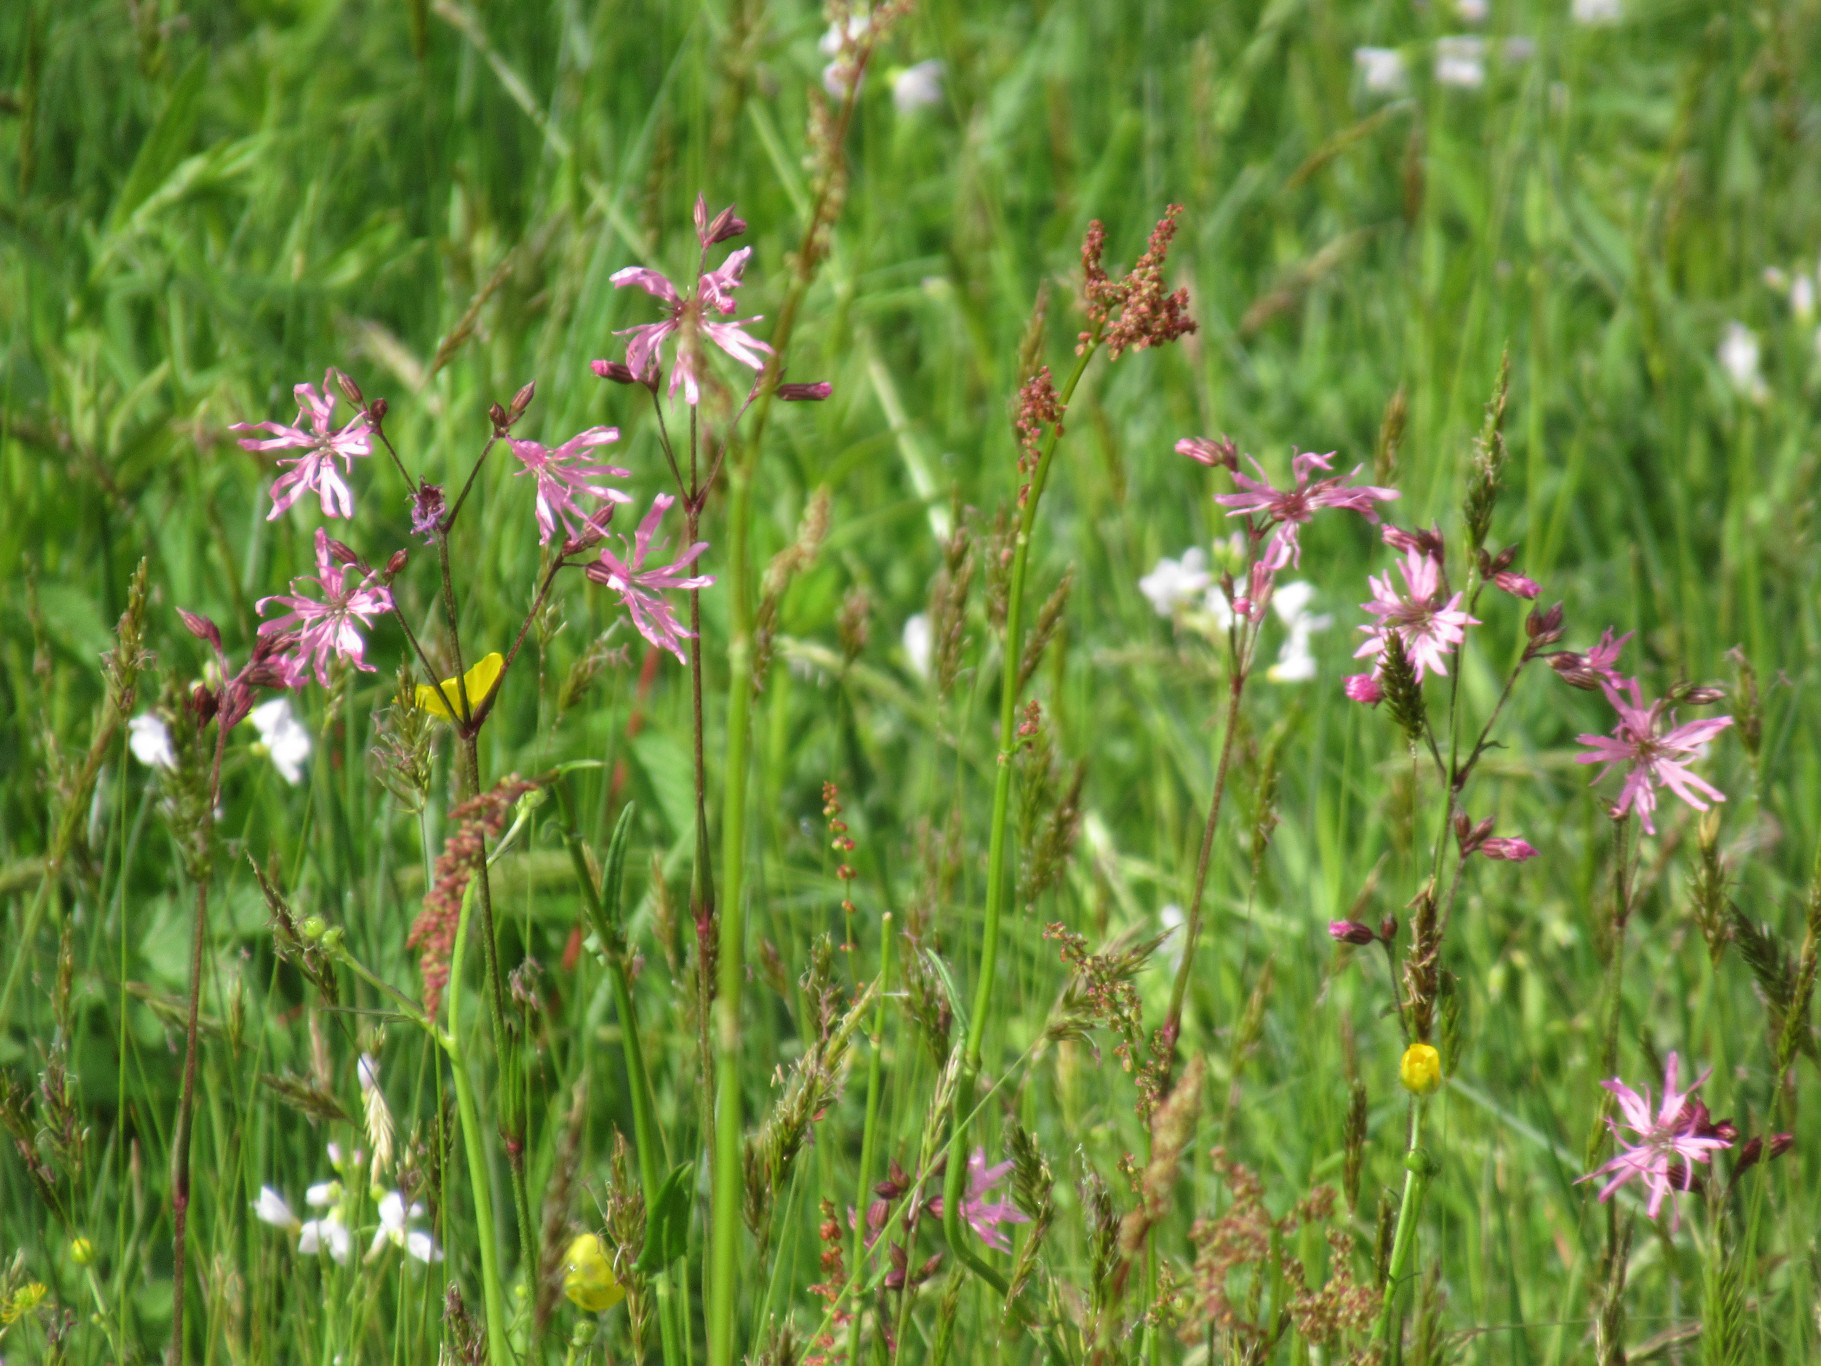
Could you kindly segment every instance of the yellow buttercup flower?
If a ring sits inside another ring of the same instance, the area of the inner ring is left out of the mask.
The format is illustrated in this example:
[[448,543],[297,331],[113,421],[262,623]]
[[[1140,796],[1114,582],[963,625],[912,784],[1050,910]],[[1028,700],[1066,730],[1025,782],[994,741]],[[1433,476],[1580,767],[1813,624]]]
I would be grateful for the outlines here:
[[[502,671],[504,660],[499,652],[491,652],[473,665],[464,676],[469,708],[478,708],[496,683]],[[440,718],[451,720],[456,719],[442,699],[445,694],[459,711],[461,700],[457,679],[451,678],[442,681],[440,694],[437,688],[427,684],[418,684],[416,691],[416,707]]]
[[34,1281],[23,1285],[12,1294],[0,1308],[0,1326],[9,1326],[37,1308],[48,1296],[48,1288],[43,1283]]
[[565,1260],[564,1292],[571,1301],[587,1312],[598,1313],[613,1307],[625,1297],[625,1288],[619,1283],[596,1235],[589,1233],[577,1237],[569,1246]]
[[1400,1079],[1407,1090],[1419,1095],[1429,1095],[1437,1089],[1441,1082],[1441,1066],[1439,1053],[1434,1047],[1425,1043],[1413,1043],[1406,1049],[1400,1064]]

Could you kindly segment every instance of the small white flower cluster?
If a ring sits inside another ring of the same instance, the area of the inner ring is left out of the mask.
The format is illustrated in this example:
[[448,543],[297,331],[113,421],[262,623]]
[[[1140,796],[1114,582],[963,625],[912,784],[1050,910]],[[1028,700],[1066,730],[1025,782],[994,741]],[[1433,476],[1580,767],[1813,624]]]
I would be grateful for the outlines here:
[[[279,695],[254,708],[248,715],[259,737],[254,749],[268,756],[287,784],[298,785],[314,746],[309,732],[295,717],[288,696]],[[154,712],[146,712],[128,719],[128,742],[131,753],[142,765],[170,770],[176,766],[176,758],[169,729],[163,718]]]
[[[1233,611],[1210,569],[1208,555],[1199,547],[1190,547],[1179,560],[1163,557],[1137,585],[1157,615],[1172,618],[1212,640],[1223,638],[1233,623]],[[1311,647],[1311,636],[1332,626],[1332,615],[1309,612],[1317,590],[1305,580],[1278,583],[1271,597],[1271,608],[1288,631],[1275,661],[1265,673],[1275,683],[1305,682],[1315,678],[1318,668]],[[1236,557],[1241,547],[1230,541],[1224,552],[1228,558]]]
[[[250,1207],[258,1220],[298,1237],[297,1253],[314,1256],[325,1252],[339,1265],[347,1265],[351,1257],[357,1201],[352,1197],[362,1173],[364,1155],[358,1148],[348,1155],[337,1142],[327,1144],[327,1153],[336,1178],[310,1185],[305,1192],[304,1205],[322,1213],[309,1220],[299,1220],[279,1190],[266,1184]],[[402,1248],[410,1257],[427,1264],[443,1260],[444,1254],[429,1231],[410,1226],[428,1214],[421,1202],[407,1204],[401,1191],[381,1186],[380,1172],[391,1165],[392,1120],[379,1089],[377,1062],[369,1055],[361,1056],[358,1071],[365,1102],[367,1128],[376,1148],[368,1189],[378,1220],[364,1262],[373,1262],[390,1246]]]
[[1756,404],[1763,404],[1769,399],[1769,389],[1761,373],[1761,352],[1759,340],[1751,329],[1736,320],[1727,324],[1716,352],[1717,361],[1734,390],[1741,396]]

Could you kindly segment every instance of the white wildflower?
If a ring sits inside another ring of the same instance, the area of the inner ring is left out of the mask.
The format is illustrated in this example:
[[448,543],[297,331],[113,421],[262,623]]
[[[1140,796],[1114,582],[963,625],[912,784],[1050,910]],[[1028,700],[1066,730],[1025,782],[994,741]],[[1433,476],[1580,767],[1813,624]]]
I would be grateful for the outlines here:
[[347,1265],[351,1250],[351,1236],[338,1205],[321,1218],[304,1222],[300,1228],[298,1252],[305,1255],[314,1255],[326,1249],[337,1264]]
[[1353,51],[1354,64],[1361,71],[1364,87],[1369,93],[1391,95],[1402,93],[1408,86],[1408,72],[1405,60],[1401,52],[1393,48],[1362,46]]
[[1718,361],[1735,391],[1755,402],[1763,402],[1768,396],[1768,389],[1760,372],[1761,354],[1758,339],[1751,329],[1736,321],[1728,322],[1717,352]]
[[1306,581],[1294,581],[1278,585],[1271,604],[1274,611],[1287,628],[1288,633],[1275,662],[1267,671],[1266,678],[1279,683],[1306,682],[1316,677],[1317,663],[1310,648],[1310,638],[1314,633],[1326,630],[1332,625],[1332,614],[1314,614],[1308,610],[1316,594],[1314,586]]
[[1806,324],[1813,319],[1816,305],[1816,287],[1814,279],[1806,274],[1797,274],[1791,283],[1789,291],[1789,300],[1792,311],[1799,321]]
[[1485,82],[1485,39],[1475,35],[1456,35],[1437,39],[1434,77],[1439,84],[1464,89],[1479,89]]
[[404,1248],[408,1254],[420,1261],[427,1263],[442,1260],[443,1254],[429,1233],[408,1227],[408,1221],[423,1218],[426,1212],[422,1203],[414,1203],[407,1209],[402,1193],[391,1189],[381,1196],[377,1209],[379,1224],[365,1258],[369,1262],[376,1258],[388,1244]]
[[262,1186],[258,1199],[250,1205],[255,1217],[266,1224],[292,1232],[300,1232],[301,1224],[280,1193],[268,1185]]
[[933,643],[930,619],[926,613],[918,613],[907,620],[902,631],[901,642],[911,669],[920,679],[928,680],[932,665]]
[[170,770],[176,767],[176,758],[169,730],[162,718],[153,713],[144,713],[128,720],[129,747],[135,758],[145,765]]
[[1622,0],[1573,0],[1570,13],[1573,21],[1584,26],[1593,27],[1612,26],[1621,22],[1623,15]]
[[1138,587],[1159,616],[1170,617],[1208,589],[1214,581],[1207,567],[1207,555],[1198,547],[1190,547],[1178,562],[1167,557],[1160,559],[1150,573],[1140,579]]
[[305,765],[314,747],[309,732],[296,718],[292,711],[289,697],[280,695],[253,709],[248,717],[260,737],[260,741],[280,774],[289,785],[296,785],[301,781]]
[[892,99],[899,115],[910,115],[924,108],[939,105],[943,99],[943,62],[931,58],[894,73],[891,78]]

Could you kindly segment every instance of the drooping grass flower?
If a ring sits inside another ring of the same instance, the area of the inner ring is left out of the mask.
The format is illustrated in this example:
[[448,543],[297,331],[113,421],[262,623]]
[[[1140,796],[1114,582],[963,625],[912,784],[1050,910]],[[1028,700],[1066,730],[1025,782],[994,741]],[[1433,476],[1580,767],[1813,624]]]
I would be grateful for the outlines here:
[[1576,762],[1626,767],[1624,785],[1611,813],[1617,818],[1635,807],[1646,832],[1655,834],[1653,819],[1657,786],[1666,787],[1698,812],[1708,810],[1708,801],[1725,802],[1725,794],[1687,770],[1693,758],[1701,747],[1732,724],[1731,716],[1674,725],[1674,713],[1666,698],[1645,706],[1641,686],[1636,679],[1624,679],[1618,684],[1603,680],[1603,691],[1620,718],[1611,735],[1581,734],[1576,739],[1592,752],[1577,756]]
[[[345,565],[332,553],[330,540],[320,527],[315,533],[317,575],[294,578],[291,595],[275,595],[260,600],[256,607],[263,614],[272,602],[290,609],[285,615],[262,623],[257,632],[262,637],[275,638],[285,662],[298,674],[311,666],[320,685],[328,686],[327,664],[332,656],[350,661],[359,671],[374,671],[365,661],[365,641],[356,626],[370,626],[373,618],[394,608],[391,595],[376,572]],[[324,594],[321,601],[304,595],[301,585],[314,582]]]
[[1693,1096],[1708,1075],[1705,1071],[1684,1093],[1677,1090],[1679,1059],[1673,1051],[1666,1060],[1663,1103],[1653,1119],[1650,1088],[1646,1085],[1641,1096],[1616,1077],[1599,1083],[1617,1099],[1625,1124],[1638,1138],[1629,1144],[1621,1135],[1618,1122],[1607,1120],[1620,1151],[1602,1166],[1578,1180],[1584,1182],[1600,1177],[1608,1178],[1597,1197],[1603,1202],[1632,1180],[1644,1181],[1649,1193],[1647,1213],[1653,1220],[1658,1217],[1665,1198],[1673,1191],[1686,1192],[1693,1184],[1693,1163],[1710,1162],[1712,1153],[1732,1146],[1737,1130],[1728,1122],[1712,1123],[1705,1105]]
[[618,1304],[625,1296],[625,1288],[618,1280],[597,1236],[592,1233],[585,1233],[573,1239],[565,1257],[563,1287],[565,1295],[580,1308],[589,1313],[600,1313]]
[[[673,396],[680,384],[689,405],[699,404],[703,358],[700,340],[705,337],[729,356],[756,371],[761,371],[772,348],[742,331],[746,325],[761,320],[762,315],[730,322],[714,321],[709,313],[726,315],[736,311],[733,297],[753,249],[745,246],[731,253],[716,271],[700,271],[695,294],[685,296],[661,273],[647,267],[625,267],[609,277],[616,288],[637,285],[665,305],[667,314],[658,322],[638,325],[615,334],[628,337],[626,366],[641,381],[655,371],[664,341],[674,333],[679,337],[669,391]],[[696,222],[705,268],[708,247],[745,229],[743,222],[733,217],[731,207],[711,221],[707,219],[705,201],[698,195]],[[607,362],[595,362],[599,374]]]
[[1378,624],[1360,627],[1369,637],[1356,653],[1355,658],[1378,658],[1388,635],[1397,634],[1411,660],[1418,683],[1431,671],[1446,676],[1445,656],[1465,638],[1465,627],[1479,623],[1461,609],[1463,593],[1446,596],[1440,559],[1412,548],[1405,551],[1405,558],[1397,567],[1404,581],[1403,589],[1396,588],[1390,573],[1369,578],[1374,596],[1362,609],[1378,618]]
[[306,490],[317,493],[326,517],[352,517],[353,494],[333,464],[338,457],[350,473],[353,459],[370,456],[371,450],[370,428],[364,411],[339,430],[330,430],[336,399],[332,383],[339,377],[332,367],[325,375],[321,393],[308,383],[294,386],[299,425],[307,418],[310,430],[271,422],[231,424],[232,431],[262,431],[270,434],[267,439],[244,438],[238,443],[248,451],[299,450],[299,456],[279,456],[279,464],[292,467],[279,476],[272,488],[273,505],[266,520],[273,520],[289,509]]
[[1363,464],[1344,476],[1332,476],[1310,483],[1312,470],[1329,471],[1335,453],[1324,455],[1312,453],[1294,454],[1292,463],[1293,487],[1281,490],[1272,486],[1263,468],[1254,457],[1247,456],[1260,476],[1256,479],[1234,470],[1232,476],[1240,492],[1215,496],[1215,501],[1230,510],[1228,516],[1242,516],[1257,511],[1279,526],[1273,543],[1279,565],[1288,564],[1300,567],[1299,528],[1310,520],[1314,512],[1327,507],[1354,510],[1373,523],[1379,519],[1373,503],[1399,498],[1398,490],[1367,485],[1351,486],[1349,481],[1358,476]]
[[[1001,1224],[1029,1223],[1029,1217],[1010,1202],[989,1201],[986,1197],[1012,1171],[1014,1164],[1010,1159],[988,1168],[982,1148],[976,1148],[968,1163],[968,1189],[963,1201],[962,1218],[988,1246],[1000,1251],[1010,1251],[1009,1238],[1000,1229]],[[938,1217],[942,1216],[941,1196],[931,1201],[931,1212]]]
[[618,428],[595,426],[580,433],[553,449],[535,441],[510,438],[507,444],[523,466],[517,475],[534,474],[536,483],[536,516],[540,531],[540,544],[548,544],[560,523],[568,535],[577,536],[591,519],[577,504],[576,498],[585,496],[611,503],[631,503],[631,495],[618,488],[593,482],[601,478],[630,478],[630,470],[586,460],[583,451],[619,440]]
[[294,786],[301,781],[306,763],[312,752],[313,744],[309,731],[295,718],[288,697],[278,696],[254,707],[248,716],[274,766],[287,783]]
[[1417,1095],[1429,1095],[1439,1088],[1441,1081],[1441,1065],[1439,1052],[1430,1044],[1419,1042],[1410,1044],[1400,1060],[1400,1081],[1406,1089]]
[[587,577],[619,594],[637,629],[652,644],[670,650],[680,662],[686,662],[680,641],[693,635],[682,626],[662,594],[667,591],[700,589],[712,585],[713,577],[685,573],[707,549],[707,541],[688,546],[675,561],[659,568],[642,568],[652,548],[652,539],[664,514],[676,499],[669,494],[659,494],[638,528],[630,550],[630,563],[603,545],[599,560],[585,567]]

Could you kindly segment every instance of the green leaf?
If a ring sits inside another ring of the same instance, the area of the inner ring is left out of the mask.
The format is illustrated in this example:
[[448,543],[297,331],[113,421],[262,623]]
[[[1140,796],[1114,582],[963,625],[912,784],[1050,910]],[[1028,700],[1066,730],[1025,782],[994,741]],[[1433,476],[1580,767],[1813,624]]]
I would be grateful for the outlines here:
[[118,231],[138,207],[179,165],[193,136],[199,113],[198,100],[208,75],[208,54],[206,48],[191,61],[172,89],[170,99],[142,143],[125,182],[111,209],[109,233]]
[[647,1237],[636,1269],[647,1275],[663,1270],[685,1253],[693,1187],[694,1163],[688,1162],[673,1168],[661,1186],[653,1209],[647,1211]]

